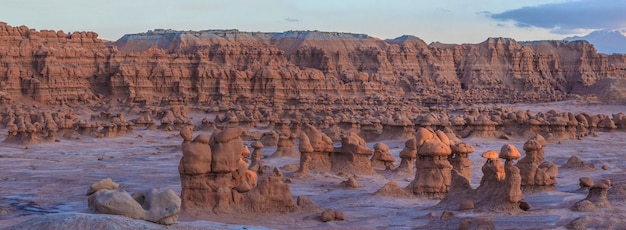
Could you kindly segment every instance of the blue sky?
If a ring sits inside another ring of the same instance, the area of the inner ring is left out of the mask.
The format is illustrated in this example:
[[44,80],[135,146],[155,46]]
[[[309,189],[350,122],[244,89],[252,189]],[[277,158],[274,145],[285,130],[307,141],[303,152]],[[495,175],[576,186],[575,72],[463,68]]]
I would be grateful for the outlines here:
[[70,31],[96,31],[102,39],[115,40],[128,33],[138,33],[153,29],[201,30],[206,29],[237,29],[245,31],[279,32],[289,30],[312,30],[363,33],[383,39],[392,38],[407,34],[417,36],[428,42],[438,41],[448,43],[478,43],[489,37],[510,37],[519,41],[532,40],[561,39],[572,34],[583,35],[595,29],[626,27],[626,5],[626,1],[617,0],[451,0],[433,1],[411,0],[221,0],[110,0],[103,1],[73,0],[2,0],[0,11],[0,20],[15,26],[26,25],[32,28]]

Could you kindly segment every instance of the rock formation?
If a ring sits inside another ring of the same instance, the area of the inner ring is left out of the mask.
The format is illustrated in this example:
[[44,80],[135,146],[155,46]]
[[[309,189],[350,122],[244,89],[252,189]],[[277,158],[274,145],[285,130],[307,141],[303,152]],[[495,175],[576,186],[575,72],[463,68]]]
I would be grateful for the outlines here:
[[581,158],[576,155],[572,155],[568,160],[562,167],[563,168],[582,169],[593,169],[595,168],[595,164],[583,161]]
[[277,148],[275,152],[270,156],[273,157],[284,157],[282,156],[291,157],[297,157],[299,156],[299,152],[295,149],[295,144],[294,139],[296,138],[290,135],[289,136],[285,135],[280,135],[277,144]]
[[336,172],[366,174],[373,174],[374,171],[371,165],[370,158],[374,151],[369,148],[364,140],[354,133],[342,134],[341,147],[335,148],[331,139],[326,135],[318,130],[310,124],[305,124],[299,138],[299,151],[301,152],[300,163],[300,173],[304,175],[309,171],[326,172]]
[[416,143],[419,145],[417,155],[415,179],[406,187],[416,195],[434,198],[443,198],[447,193],[451,184],[451,173],[453,166],[448,162],[448,157],[452,152],[449,141],[446,135],[442,131],[434,132],[421,127],[417,132],[416,137]]
[[607,179],[608,180],[602,180],[600,184],[591,186],[588,194],[586,198],[574,204],[573,208],[571,209],[575,211],[586,212],[596,211],[601,208],[610,208],[612,207],[607,197],[607,191],[611,185],[611,181]]
[[180,135],[184,138],[183,147],[183,154],[179,166],[182,190],[181,194],[182,200],[182,206],[184,210],[209,210],[216,213],[243,212],[247,211],[258,212],[283,212],[294,211],[297,207],[291,197],[290,188],[283,182],[282,171],[275,169],[271,175],[259,178],[256,172],[248,169],[247,156],[250,152],[243,144],[241,137],[244,129],[233,127],[226,127],[223,131],[215,133],[209,138],[201,134],[197,136],[190,142],[188,130],[183,130]]
[[374,152],[372,156],[371,161],[372,167],[380,168],[384,168],[386,170],[392,170],[393,168],[393,164],[396,160],[392,155],[387,145],[383,143],[376,143],[374,146]]
[[323,222],[331,221],[336,220],[345,220],[345,215],[343,212],[334,210],[332,209],[327,209],[323,211],[320,217],[320,220]]
[[520,170],[520,175],[523,177],[521,182],[524,189],[535,190],[552,189],[552,187],[556,182],[556,178],[558,174],[558,168],[553,162],[544,162],[544,153],[543,148],[548,144],[540,134],[535,137],[530,139],[524,144],[523,148],[526,153],[525,157],[518,161],[517,166]]
[[453,169],[457,171],[460,175],[464,177],[469,181],[471,181],[471,161],[468,156],[468,154],[474,152],[474,147],[467,143],[462,142],[452,146],[451,151],[452,149],[452,155],[448,156],[448,160],[453,167]]
[[87,192],[89,209],[95,213],[121,215],[136,219],[145,220],[156,223],[170,225],[176,223],[178,215],[181,210],[181,199],[172,190],[166,190],[162,191],[155,189],[140,191],[130,194],[124,191],[116,191],[118,185],[109,178],[107,178],[91,186]]
[[415,138],[411,138],[405,142],[405,146],[401,152],[400,152],[399,156],[401,159],[400,165],[396,169],[396,171],[409,173],[411,174],[415,173],[413,169],[415,165],[414,163],[417,156],[417,147]]
[[374,172],[371,164],[370,157],[375,152],[369,148],[364,140],[355,133],[350,133],[342,136],[341,147],[335,150],[331,155],[332,168],[330,169],[334,172],[356,173],[361,174],[373,174]]
[[[472,205],[476,210],[489,211],[508,212],[515,213],[516,211],[527,210],[531,207],[529,204],[523,201],[523,196],[521,188],[521,182],[520,169],[513,164],[513,161],[522,155],[511,145],[504,145],[501,149],[501,153],[491,150],[483,153],[482,156],[487,159],[482,168],[483,174],[479,187],[473,190],[469,183],[469,180],[455,171],[452,172],[452,183],[449,194],[436,206],[443,208],[453,208],[467,210]],[[498,158],[506,159],[504,166]]]
[[262,169],[265,164],[262,159],[262,155],[261,150],[264,146],[263,145],[260,141],[256,141],[251,144],[251,147],[254,149],[252,153],[250,158],[251,162],[249,166],[249,169],[255,172],[260,173],[261,173]]

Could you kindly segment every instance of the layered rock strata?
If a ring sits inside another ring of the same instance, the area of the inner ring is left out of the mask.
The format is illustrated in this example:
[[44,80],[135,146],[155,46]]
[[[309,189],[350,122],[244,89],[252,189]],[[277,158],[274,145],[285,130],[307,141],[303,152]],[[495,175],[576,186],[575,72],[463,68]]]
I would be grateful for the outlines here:
[[113,43],[102,41],[95,32],[38,31],[24,26],[14,27],[0,22],[0,41],[5,45],[0,48],[0,103],[11,104],[27,99],[50,104],[89,103],[108,99],[112,102],[155,103],[175,104],[216,102],[223,105],[232,102],[305,103],[312,102],[323,103],[327,96],[344,98],[349,104],[382,103],[389,97],[401,97],[419,104],[524,102],[560,100],[573,93],[583,94],[609,76],[621,79],[626,75],[623,55],[610,55],[598,54],[592,45],[583,41],[544,41],[520,43],[507,38],[490,38],[481,43],[456,45],[436,43],[428,44],[416,37],[406,36],[384,41],[366,35],[311,31],[291,31],[280,33],[243,32],[236,30],[181,31],[159,30],[127,35]]

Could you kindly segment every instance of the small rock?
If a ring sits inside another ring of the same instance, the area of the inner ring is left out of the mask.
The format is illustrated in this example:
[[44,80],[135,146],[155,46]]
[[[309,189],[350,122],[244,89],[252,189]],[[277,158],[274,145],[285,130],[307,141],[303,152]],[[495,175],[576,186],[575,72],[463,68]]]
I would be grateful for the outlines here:
[[335,211],[335,220],[345,220],[345,216],[344,212],[339,211]]
[[610,168],[606,165],[604,165],[600,168],[603,170],[607,170]]
[[298,170],[299,170],[299,164],[288,164],[283,167],[284,171],[289,172],[294,172]]
[[450,211],[444,211],[440,217],[441,220],[443,220],[449,217],[455,216],[454,215],[454,213]]
[[348,177],[348,180],[342,182],[343,185],[349,188],[358,188],[359,186],[355,178],[354,177],[350,177],[349,179]]
[[332,209],[327,209],[323,211],[321,215],[321,221],[325,222],[334,220],[336,216],[335,215],[335,211]]
[[524,201],[520,201],[519,207],[524,211],[527,211],[531,209],[532,208],[530,204],[529,203]]

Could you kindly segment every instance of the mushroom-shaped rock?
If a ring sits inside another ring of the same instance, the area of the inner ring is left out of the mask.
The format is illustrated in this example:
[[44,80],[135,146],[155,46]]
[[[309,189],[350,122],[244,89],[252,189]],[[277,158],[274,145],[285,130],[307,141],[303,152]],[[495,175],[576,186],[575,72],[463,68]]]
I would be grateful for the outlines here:
[[456,144],[451,147],[452,151],[452,155],[448,156],[448,160],[453,167],[458,173],[464,177],[469,180],[471,179],[471,161],[467,154],[474,152],[474,147],[467,143],[461,142]]
[[451,154],[452,152],[450,146],[440,141],[436,140],[428,140],[424,142],[424,143],[421,147],[418,152],[419,155],[428,156],[447,156]]
[[508,144],[504,144],[506,145],[503,145],[500,151],[499,157],[508,161],[518,159],[521,157],[521,154],[514,145]]
[[417,150],[416,140],[413,137],[405,142],[405,146],[403,150],[400,152],[399,157],[402,158],[416,158]]
[[482,155],[483,158],[487,158],[488,159],[484,166],[483,167],[483,172],[484,174],[486,169],[490,171],[494,176],[495,174],[498,181],[503,181],[506,177],[504,166],[503,166],[501,161],[499,160],[498,159],[499,155],[496,151],[492,150],[491,150],[484,152]]
[[404,172],[413,173],[413,168],[414,163],[413,163],[417,156],[417,147],[415,138],[411,138],[405,142],[405,146],[403,150],[399,153],[399,158],[400,156],[401,160],[400,164],[396,170],[402,171]]

